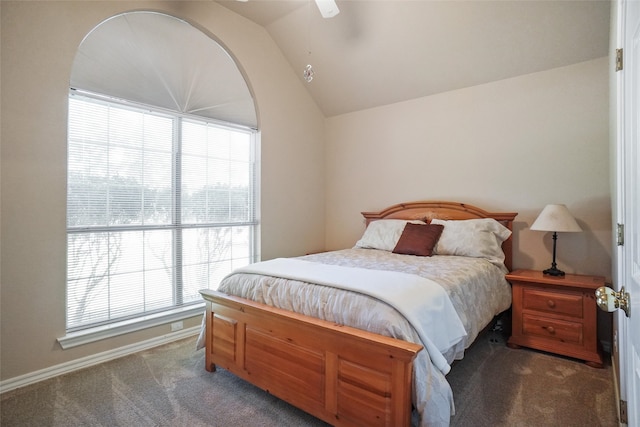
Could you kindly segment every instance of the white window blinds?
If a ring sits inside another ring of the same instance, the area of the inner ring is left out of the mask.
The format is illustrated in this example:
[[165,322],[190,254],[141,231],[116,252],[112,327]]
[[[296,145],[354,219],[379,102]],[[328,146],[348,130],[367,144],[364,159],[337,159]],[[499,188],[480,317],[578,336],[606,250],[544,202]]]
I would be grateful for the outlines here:
[[228,126],[198,118],[76,93],[72,90],[69,100],[67,248],[67,330],[72,331],[115,321],[138,317],[200,302],[199,288],[216,288],[221,278],[235,268],[255,261],[255,237],[257,232],[256,201],[255,131],[247,128]]

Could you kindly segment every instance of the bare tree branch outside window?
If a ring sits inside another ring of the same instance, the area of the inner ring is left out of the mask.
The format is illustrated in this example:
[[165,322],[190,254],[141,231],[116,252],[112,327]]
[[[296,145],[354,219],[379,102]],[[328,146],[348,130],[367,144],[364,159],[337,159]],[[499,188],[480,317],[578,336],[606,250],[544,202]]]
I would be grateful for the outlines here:
[[253,137],[251,131],[228,128],[189,118],[191,148],[188,155],[181,156],[179,134],[173,130],[181,117],[84,97],[70,96],[67,220],[68,234],[67,265],[67,329],[72,330],[142,315],[200,301],[198,289],[217,287],[219,280],[233,268],[234,263],[246,264],[252,261],[251,229],[256,226],[253,198],[254,165],[248,143]]

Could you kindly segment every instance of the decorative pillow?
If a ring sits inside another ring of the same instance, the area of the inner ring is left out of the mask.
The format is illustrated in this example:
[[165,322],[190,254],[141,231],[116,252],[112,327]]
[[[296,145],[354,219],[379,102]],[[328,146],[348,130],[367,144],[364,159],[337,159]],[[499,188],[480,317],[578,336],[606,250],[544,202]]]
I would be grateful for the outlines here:
[[457,220],[447,220],[433,219],[430,224],[439,224],[444,225],[444,229],[434,249],[434,254],[443,255],[455,255],[482,258],[485,258],[491,262],[498,265],[504,263],[504,253],[501,248],[502,243],[511,235],[511,231],[495,220],[490,218],[483,219]]
[[394,249],[407,223],[422,224],[426,224],[422,221],[416,220],[409,221],[405,220],[389,219],[391,220],[378,220],[370,222],[365,231],[361,239],[357,241],[355,247],[377,249],[391,251]]
[[415,224],[407,223],[394,249],[393,253],[410,255],[425,256],[431,256],[434,248],[445,226],[438,224]]

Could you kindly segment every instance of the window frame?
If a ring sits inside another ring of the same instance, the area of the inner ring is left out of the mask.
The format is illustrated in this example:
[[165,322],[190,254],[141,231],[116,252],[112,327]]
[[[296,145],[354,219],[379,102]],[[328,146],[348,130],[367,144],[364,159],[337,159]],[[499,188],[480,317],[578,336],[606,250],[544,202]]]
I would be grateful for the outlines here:
[[[69,94],[69,104],[73,96],[80,96],[127,109],[150,111],[155,114],[172,117],[173,128],[172,170],[171,174],[172,186],[172,212],[171,225],[157,225],[83,226],[77,227],[69,226],[67,213],[66,235],[78,233],[159,230],[164,229],[173,230],[172,244],[174,253],[172,265],[180,272],[184,266],[181,263],[182,252],[182,235],[184,230],[194,228],[249,227],[249,263],[259,261],[260,208],[259,179],[259,133],[256,129],[245,126],[222,122],[210,118],[177,112],[71,88]],[[183,222],[180,218],[181,209],[182,153],[182,125],[185,120],[208,124],[249,133],[251,140],[250,144],[251,156],[249,191],[251,211],[248,220],[243,222],[216,222],[192,224]],[[67,323],[65,336],[58,340],[64,349],[110,337],[186,319],[203,313],[204,301],[193,301],[185,304],[182,300],[182,278],[174,276],[171,286],[175,295],[173,305],[169,308],[164,308],[85,326],[68,327],[68,314],[64,316]],[[70,291],[68,278],[65,282],[65,292]],[[70,305],[65,297],[65,307],[68,312]],[[69,260],[67,259],[67,275],[69,270]]]

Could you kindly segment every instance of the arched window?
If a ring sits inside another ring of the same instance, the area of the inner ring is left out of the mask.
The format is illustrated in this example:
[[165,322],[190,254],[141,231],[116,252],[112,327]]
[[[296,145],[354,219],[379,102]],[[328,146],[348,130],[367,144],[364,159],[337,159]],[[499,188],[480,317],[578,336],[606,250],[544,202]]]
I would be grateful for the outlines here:
[[[67,231],[67,336],[82,335],[81,331],[107,325],[109,331],[115,331],[114,323],[122,324],[123,331],[171,321],[193,315],[194,306],[202,304],[198,289],[216,288],[221,278],[234,268],[257,261],[258,209],[256,113],[250,92],[232,57],[214,40],[181,19],[153,12],[133,12],[116,16],[100,24],[82,42],[73,65],[69,103]],[[62,339],[63,346],[72,346],[76,341]]]

